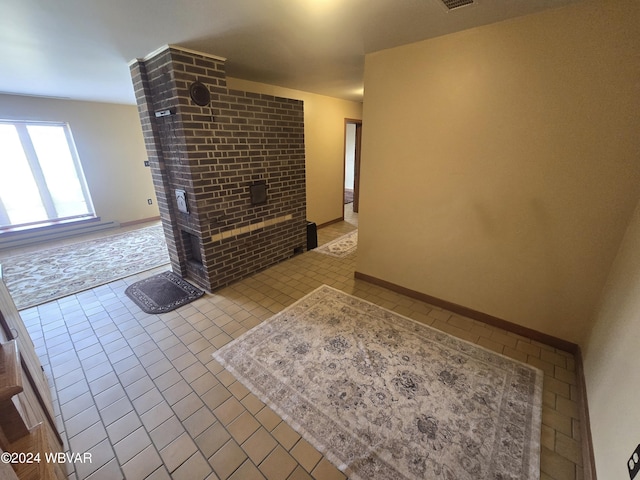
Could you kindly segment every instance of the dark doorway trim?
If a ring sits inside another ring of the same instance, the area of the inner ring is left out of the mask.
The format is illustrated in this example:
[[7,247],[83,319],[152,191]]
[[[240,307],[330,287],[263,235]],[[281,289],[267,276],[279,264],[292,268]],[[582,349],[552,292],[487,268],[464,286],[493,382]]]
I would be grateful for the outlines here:
[[[354,193],[353,210],[356,214],[359,209],[360,174],[361,154],[362,122],[362,120],[358,119],[345,118],[344,125],[343,161],[343,174],[342,183],[343,187],[341,190],[344,196],[344,186],[346,175],[346,162],[347,126],[351,124],[355,125],[356,129],[354,165]],[[343,219],[344,217],[344,198],[342,198],[343,210]]]

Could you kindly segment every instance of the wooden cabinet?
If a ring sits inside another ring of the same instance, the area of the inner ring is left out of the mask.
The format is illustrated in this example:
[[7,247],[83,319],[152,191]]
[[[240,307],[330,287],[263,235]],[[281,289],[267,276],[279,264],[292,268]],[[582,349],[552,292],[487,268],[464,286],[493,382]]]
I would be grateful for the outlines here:
[[62,439],[57,431],[49,386],[29,334],[2,279],[0,270],[0,448],[3,453],[11,453],[14,461],[9,464],[0,462],[0,478],[25,480],[29,479],[48,480],[65,480],[67,477],[65,465],[48,460],[51,456],[63,451]]

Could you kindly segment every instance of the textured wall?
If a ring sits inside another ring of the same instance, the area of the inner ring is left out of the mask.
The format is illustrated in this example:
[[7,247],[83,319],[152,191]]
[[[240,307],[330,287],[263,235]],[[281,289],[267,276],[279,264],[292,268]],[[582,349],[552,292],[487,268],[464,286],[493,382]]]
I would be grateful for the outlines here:
[[602,480],[627,478],[627,461],[640,441],[640,417],[637,413],[638,397],[638,387],[640,383],[640,358],[638,354],[638,340],[640,336],[640,255],[640,203],[638,203],[610,274],[594,317],[595,323],[583,351],[591,427],[598,479]]
[[[303,103],[300,101],[227,89],[223,60],[171,47],[150,59],[135,63],[131,69],[160,208],[174,270],[193,279],[209,291],[292,256],[295,250],[305,245],[306,231],[304,120]],[[189,86],[196,81],[203,83],[212,95],[210,104],[202,108],[190,99]],[[257,182],[266,182],[268,201],[262,205],[251,205],[250,186]],[[176,188],[187,191],[189,214],[178,212],[175,197]],[[171,109],[172,115],[156,118],[154,112]],[[190,235],[198,239],[192,246]]]
[[569,6],[367,55],[365,62],[365,90],[357,270],[362,273],[582,345],[592,313],[640,193],[640,93],[638,51],[640,1],[581,1]]
[[249,81],[231,77],[227,77],[228,88],[303,100],[304,106],[307,209],[307,219],[320,225],[343,218],[343,188],[345,136],[345,119],[362,119],[362,103],[350,101],[282,87]]

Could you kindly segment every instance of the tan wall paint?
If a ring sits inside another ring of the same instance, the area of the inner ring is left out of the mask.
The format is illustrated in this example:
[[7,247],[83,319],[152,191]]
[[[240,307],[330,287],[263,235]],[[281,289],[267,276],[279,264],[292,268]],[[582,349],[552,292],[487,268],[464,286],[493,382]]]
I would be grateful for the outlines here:
[[[144,166],[147,156],[136,106],[6,95],[0,95],[0,118],[11,119],[69,122],[92,198],[96,214],[106,221],[129,222],[159,216],[150,169]],[[153,205],[148,205],[147,198],[153,199]]]
[[640,417],[638,413],[640,378],[640,357],[639,353],[640,323],[640,207],[639,203],[610,274],[603,297],[595,316],[595,324],[583,353],[587,389],[597,474],[599,480],[628,478],[626,463],[640,440]]
[[331,97],[270,85],[227,77],[228,88],[304,100],[307,194],[307,219],[319,225],[343,217],[343,211],[344,132],[344,118],[361,119],[362,111],[362,103],[343,100]]
[[[150,172],[142,163],[147,158],[136,106],[5,95],[0,95],[0,118],[66,121],[70,123],[92,196],[96,213],[104,219],[125,222],[157,216],[158,212]],[[362,115],[362,104],[291,89],[232,78],[227,78],[229,88],[299,99],[305,102],[305,135],[307,163],[307,218],[319,225],[342,217],[342,189],[344,153],[344,118],[360,119]],[[153,206],[147,206],[147,198],[153,198]]]
[[628,0],[586,2],[368,55],[366,59],[360,228],[357,271],[577,343],[585,341],[585,329],[640,193],[640,62],[638,58],[640,3]]

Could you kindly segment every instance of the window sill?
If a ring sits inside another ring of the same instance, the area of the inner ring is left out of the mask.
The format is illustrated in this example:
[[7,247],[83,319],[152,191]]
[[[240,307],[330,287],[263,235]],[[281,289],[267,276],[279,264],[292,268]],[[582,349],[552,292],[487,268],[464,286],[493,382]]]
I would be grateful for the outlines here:
[[100,222],[101,218],[97,216],[84,216],[74,218],[48,221],[39,223],[14,227],[8,227],[0,228],[0,237],[5,238],[20,234],[31,233],[44,233],[55,232],[56,230],[70,226],[82,226],[96,222]]

